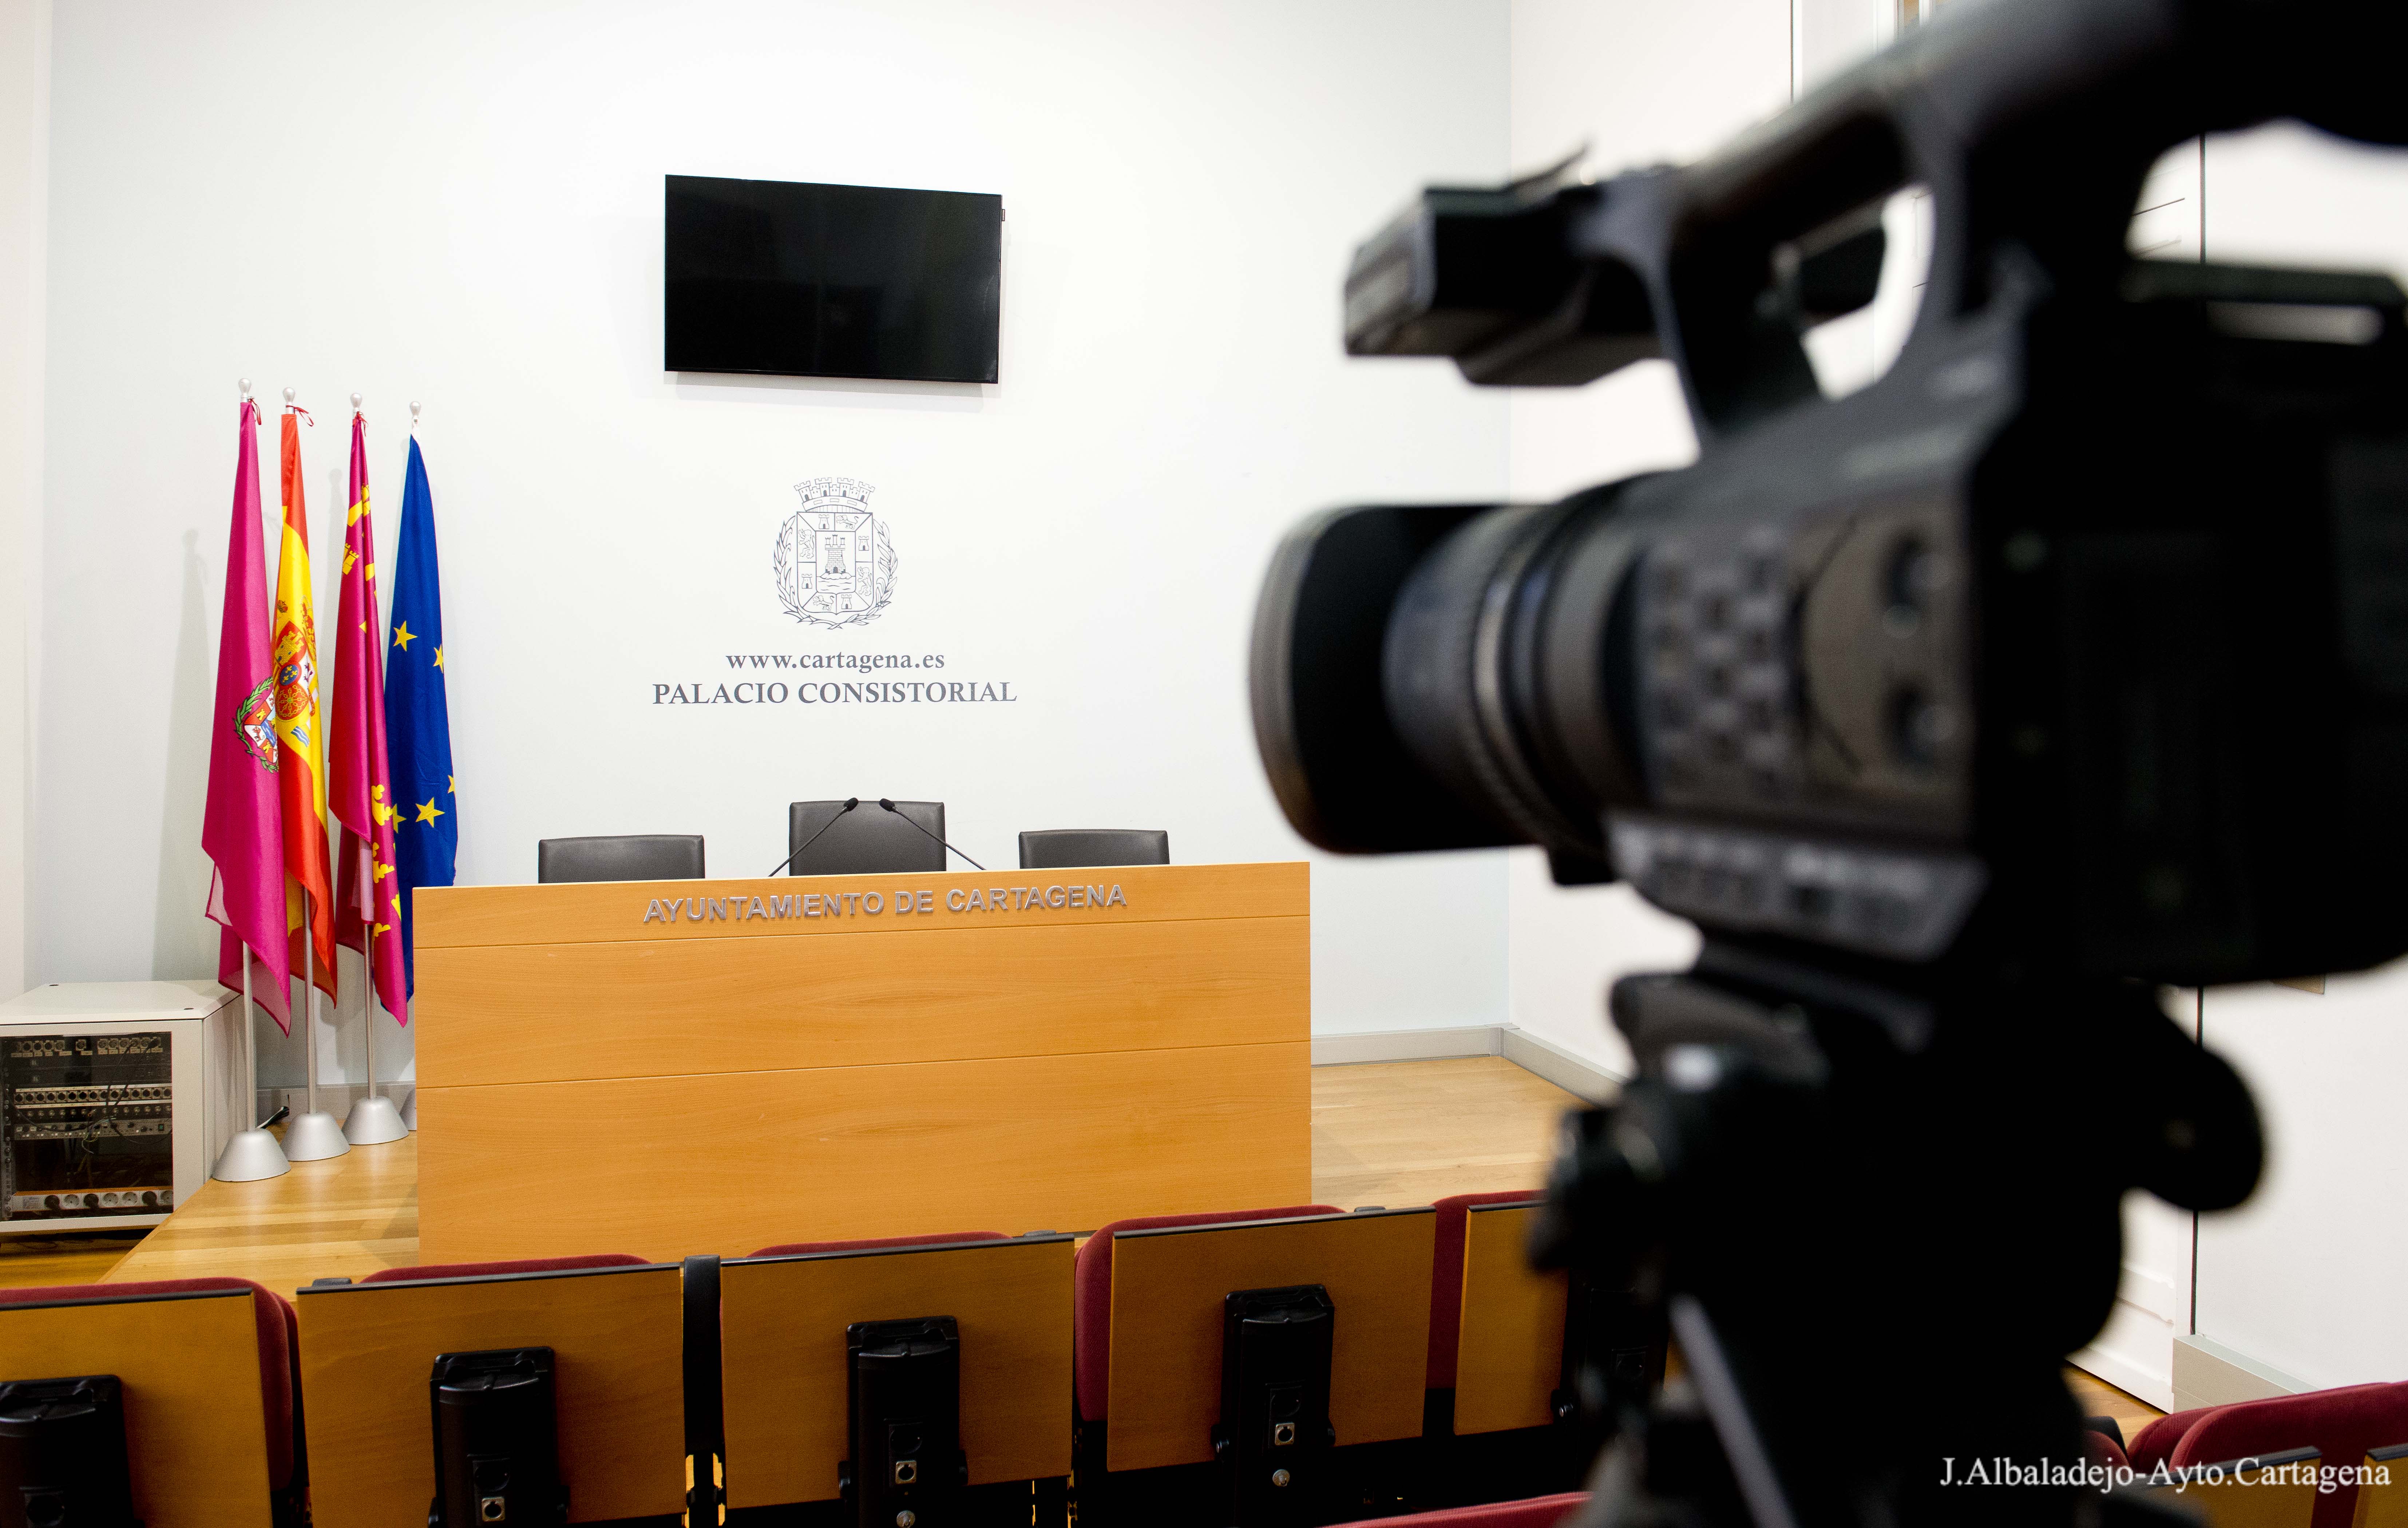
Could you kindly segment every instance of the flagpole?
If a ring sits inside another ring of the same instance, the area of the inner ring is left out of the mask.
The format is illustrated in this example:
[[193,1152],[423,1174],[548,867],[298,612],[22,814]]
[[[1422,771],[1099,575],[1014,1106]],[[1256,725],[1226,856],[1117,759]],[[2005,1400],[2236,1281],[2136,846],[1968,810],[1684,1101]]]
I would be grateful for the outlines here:
[[[292,1161],[322,1160],[347,1154],[352,1147],[331,1114],[321,1111],[318,1100],[318,1040],[315,1018],[314,939],[308,922],[304,923],[304,1012],[307,1028],[305,1054],[307,1070],[306,1092],[307,1112],[288,1122],[284,1143],[285,1155]],[[302,892],[306,909],[309,893]]]
[[[227,1181],[250,1181],[277,1177],[290,1170],[288,1159],[271,1133],[252,1123],[232,1135],[212,1171],[212,1178]],[[251,984],[251,954],[247,945],[241,951],[243,971],[240,1079],[242,1083],[240,1119],[256,1120],[257,1085]]]
[[285,1154],[291,1162],[322,1160],[346,1154],[351,1146],[332,1116],[318,1108],[318,1041],[315,1016],[314,940],[304,923],[304,1021],[307,1025],[305,1052],[307,1071],[305,1113],[288,1122],[284,1144]]
[[363,955],[364,1016],[366,1028],[367,1095],[352,1105],[344,1123],[344,1135],[351,1144],[361,1146],[380,1145],[405,1137],[409,1132],[394,1104],[378,1092],[375,1046],[377,992],[373,976],[373,950],[375,942],[374,860],[372,844],[367,862],[360,869],[367,911],[364,921]]

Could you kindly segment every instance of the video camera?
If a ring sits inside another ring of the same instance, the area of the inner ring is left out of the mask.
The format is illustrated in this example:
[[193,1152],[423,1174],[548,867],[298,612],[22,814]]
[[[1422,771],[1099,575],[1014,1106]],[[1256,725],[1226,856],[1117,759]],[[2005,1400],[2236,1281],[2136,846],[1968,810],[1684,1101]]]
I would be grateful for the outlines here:
[[[1652,355],[1676,366],[1701,449],[1694,466],[1601,485],[1552,505],[1358,507],[1308,520],[1276,551],[1255,617],[1251,681],[1257,741],[1283,810],[1313,844],[1356,853],[1539,844],[1562,884],[1621,880],[1706,933],[1695,971],[1621,982],[1612,1008],[1641,1065],[1620,1102],[1581,1120],[1540,1250],[1674,1330],[1694,1381],[1667,1397],[1591,1395],[1616,1441],[1600,1477],[1611,1521],[2071,1521],[2076,1494],[1941,1491],[1942,1456],[2080,1457],[2056,1364],[2103,1322],[2116,1288],[2119,1195],[2136,1183],[2193,1209],[2239,1203],[2260,1166],[2256,1115],[2237,1077],[2161,1015],[2154,989],[2359,969],[2408,950],[2408,331],[2389,277],[2134,258],[2126,233],[2150,165],[2177,141],[2286,116],[2372,143],[2408,143],[2402,7],[2355,3],[2305,13],[2256,0],[2002,0],[1962,4],[1700,163],[1583,182],[1557,171],[1498,190],[1432,189],[1356,252],[1344,294],[1350,354],[1448,357],[1476,384],[1575,386]],[[1883,199],[1910,184],[1928,192],[1934,237],[1928,282],[1903,350],[1871,386],[1826,399],[1801,336],[1872,301],[1884,262]],[[1876,1444],[1849,1435],[1888,1389],[1976,1395]],[[1892,1370],[1878,1385],[1844,1371],[1875,1331]]]

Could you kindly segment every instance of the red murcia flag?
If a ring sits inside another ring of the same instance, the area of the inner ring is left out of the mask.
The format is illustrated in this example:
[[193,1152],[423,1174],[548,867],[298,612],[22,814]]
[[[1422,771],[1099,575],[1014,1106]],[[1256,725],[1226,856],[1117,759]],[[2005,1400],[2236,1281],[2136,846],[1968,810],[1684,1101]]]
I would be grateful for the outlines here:
[[381,665],[383,633],[376,584],[377,556],[366,475],[363,418],[355,411],[352,423],[348,516],[341,574],[332,713],[330,806],[342,830],[335,894],[337,943],[369,953],[376,995],[398,1022],[408,1023],[400,890],[395,869],[394,813],[391,799]]
[[232,990],[244,987],[244,960],[251,961],[253,999],[289,1032],[290,946],[286,937],[283,848],[278,790],[279,742],[275,721],[275,681],[262,528],[256,436],[259,419],[255,404],[243,400],[219,658],[218,695],[210,715],[210,763],[201,844],[214,864],[207,915],[222,925],[219,979]]

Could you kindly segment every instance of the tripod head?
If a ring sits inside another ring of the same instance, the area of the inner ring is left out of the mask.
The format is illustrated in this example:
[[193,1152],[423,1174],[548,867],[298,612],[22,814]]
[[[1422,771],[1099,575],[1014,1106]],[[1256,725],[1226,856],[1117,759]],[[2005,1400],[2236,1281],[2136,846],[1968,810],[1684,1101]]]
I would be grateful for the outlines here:
[[[2238,1076],[2164,1017],[2152,989],[2132,983],[1903,984],[1871,972],[1712,939],[1690,974],[1627,978],[1613,991],[1612,1012],[1641,1066],[1615,1104],[1577,1116],[1532,1250],[1541,1264],[1576,1269],[1633,1320],[1668,1324],[1692,1377],[1687,1391],[1651,1396],[1598,1355],[1583,1386],[1620,1492],[1591,1521],[1625,1522],[1639,1504],[1706,1512],[1698,1521],[1770,1524],[2068,1521],[2103,1482],[2086,1475],[2057,1364],[2099,1329],[2116,1297],[2122,1194],[2137,1185],[2182,1207],[2210,1211],[2238,1204],[2255,1184],[2262,1157],[2256,1115]],[[2061,1471],[2057,1489],[1942,1486],[1952,1457]]]

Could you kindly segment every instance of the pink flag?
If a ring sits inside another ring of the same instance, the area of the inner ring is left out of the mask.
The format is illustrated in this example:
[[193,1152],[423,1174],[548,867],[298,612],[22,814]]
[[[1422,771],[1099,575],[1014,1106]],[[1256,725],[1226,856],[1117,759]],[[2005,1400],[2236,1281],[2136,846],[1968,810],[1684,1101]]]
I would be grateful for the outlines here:
[[242,404],[237,470],[233,504],[216,701],[211,715],[211,753],[201,845],[214,864],[207,915],[222,925],[219,979],[231,990],[243,988],[245,948],[251,960],[251,995],[289,1033],[290,950],[286,935],[286,897],[277,774],[279,760],[256,443],[257,408],[248,398]]
[[[335,890],[336,942],[370,954],[375,994],[397,1021],[407,1024],[408,1014],[384,713],[381,657],[383,631],[376,589],[377,555],[369,505],[363,418],[353,413],[348,514],[341,575],[332,712],[329,806],[343,830]],[[366,848],[368,864],[360,864],[361,848]]]

